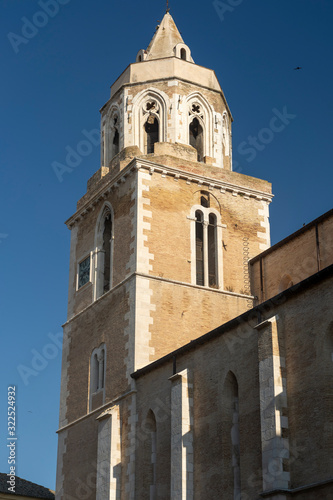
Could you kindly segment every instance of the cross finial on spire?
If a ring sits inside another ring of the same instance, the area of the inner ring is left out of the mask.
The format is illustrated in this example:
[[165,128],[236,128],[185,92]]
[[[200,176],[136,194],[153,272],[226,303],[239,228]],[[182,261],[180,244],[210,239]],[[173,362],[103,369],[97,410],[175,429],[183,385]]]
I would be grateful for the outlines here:
[[170,10],[169,5],[169,0],[167,0],[166,5],[166,12],[167,14]]

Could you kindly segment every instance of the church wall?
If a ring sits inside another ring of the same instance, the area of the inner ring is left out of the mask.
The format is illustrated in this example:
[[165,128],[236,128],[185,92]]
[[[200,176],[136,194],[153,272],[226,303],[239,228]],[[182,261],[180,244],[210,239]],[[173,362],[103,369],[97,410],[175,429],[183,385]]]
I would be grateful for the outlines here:
[[278,328],[282,330],[285,338],[287,385],[288,392],[290,455],[289,465],[291,474],[291,487],[294,488],[333,477],[333,461],[332,457],[333,441],[333,405],[331,383],[333,372],[332,352],[333,324],[332,302],[333,298],[332,278],[279,306],[279,313]]
[[[167,441],[172,442],[171,411],[170,403],[173,365],[176,361],[176,373],[187,371],[192,374],[193,392],[194,499],[223,497],[233,498],[230,480],[226,482],[231,466],[228,451],[229,432],[225,433],[226,426],[224,416],[227,395],[224,391],[226,377],[230,370],[234,374],[238,384],[239,405],[240,461],[242,498],[248,500],[256,497],[272,483],[277,489],[284,485],[289,490],[328,480],[333,474],[332,445],[333,412],[331,392],[333,337],[333,319],[331,306],[333,297],[333,278],[329,275],[317,283],[312,282],[300,291],[297,286],[287,295],[281,295],[266,303],[261,309],[261,317],[255,310],[247,317],[239,318],[239,326],[209,340],[175,353],[137,379],[138,429],[144,429],[144,417],[151,408],[157,416],[157,435],[161,441],[161,449],[167,450]],[[279,359],[280,365],[272,382],[276,389],[272,392],[267,388],[261,396],[261,388],[265,388],[266,378],[262,363],[258,363],[258,353],[263,362],[273,355],[273,364]],[[331,499],[332,487],[323,485],[311,490],[294,491],[292,497],[301,499],[320,498],[327,500]],[[266,440],[275,429],[277,433],[275,443],[281,438],[284,448],[278,448],[272,454],[267,446]],[[276,428],[267,429],[267,435],[262,433],[263,419],[271,418],[274,407],[277,420]],[[269,339],[268,330],[260,326],[276,318],[276,337]],[[140,477],[142,453],[138,440],[137,470]],[[168,475],[160,470],[157,481],[164,485],[169,479]],[[157,462],[163,459],[163,468],[171,469],[164,456],[157,456]],[[170,498],[170,493],[166,493],[162,498]],[[263,477],[262,464],[266,464]],[[267,498],[275,498],[274,493]]]
[[[316,221],[311,222],[309,225],[303,228],[262,254],[262,256],[253,259],[250,265],[252,291],[253,295],[258,296],[261,301],[266,300],[293,285],[333,263],[333,212],[331,211],[317,219],[318,233],[319,256],[317,251]],[[260,258],[262,262],[262,272],[263,294],[261,290],[260,273]]]
[[[233,498],[233,485],[229,480],[229,469],[232,470],[231,459],[227,451],[231,437],[225,430],[223,424],[223,414],[226,403],[225,381],[228,373],[232,371],[237,379],[239,391],[240,439],[241,463],[241,482],[248,499],[254,498],[261,480],[260,414],[259,407],[257,334],[252,328],[241,326],[240,329],[208,342],[185,354],[177,355],[177,373],[187,370],[191,375],[193,386],[193,418],[192,423],[193,443],[194,499],[211,498]],[[150,408],[155,412],[157,424],[157,455],[157,484],[163,486],[163,493],[157,498],[170,499],[170,472],[171,468],[170,445],[172,441],[171,410],[170,404],[173,364],[171,360],[143,376],[137,380],[138,414],[137,469],[137,485],[143,489],[143,480],[140,479],[143,456],[140,435],[144,436],[144,419]]]
[[149,442],[151,438],[150,433],[151,429],[148,422],[149,411],[153,411],[156,421],[156,475],[157,497],[161,500],[170,500],[170,464],[171,443],[170,420],[170,382],[167,378],[172,375],[172,366],[157,369],[154,377],[148,377],[146,381],[147,385],[139,383],[137,386],[138,391],[137,396],[139,402],[137,410],[137,416],[138,422],[136,436],[136,480],[135,487],[137,498],[149,498],[149,487],[151,483],[150,464],[147,456],[150,452],[146,449],[152,444]]

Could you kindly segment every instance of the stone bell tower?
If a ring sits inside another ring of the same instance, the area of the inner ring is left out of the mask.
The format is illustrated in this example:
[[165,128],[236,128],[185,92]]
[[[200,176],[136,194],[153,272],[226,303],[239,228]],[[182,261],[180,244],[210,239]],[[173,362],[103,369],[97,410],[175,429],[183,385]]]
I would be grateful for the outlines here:
[[111,97],[101,110],[101,167],[88,182],[87,193],[78,201],[76,212],[66,223],[71,233],[68,317],[64,327],[57,480],[57,499],[135,499],[138,464],[136,460],[137,430],[135,380],[130,376],[133,372],[237,316],[253,306],[254,297],[250,295],[248,260],[270,246],[268,207],[272,197],[270,183],[232,171],[231,113],[214,71],[195,64],[170,14],[166,12],[147,49],[138,51],[135,63],[130,64],[111,87]]

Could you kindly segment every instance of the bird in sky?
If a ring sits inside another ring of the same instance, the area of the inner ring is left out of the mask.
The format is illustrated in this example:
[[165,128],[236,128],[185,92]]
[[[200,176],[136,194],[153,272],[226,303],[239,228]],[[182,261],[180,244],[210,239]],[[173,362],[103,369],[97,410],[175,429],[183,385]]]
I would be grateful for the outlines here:
[[301,67],[297,66],[299,67],[295,67],[294,70],[300,70],[303,68]]

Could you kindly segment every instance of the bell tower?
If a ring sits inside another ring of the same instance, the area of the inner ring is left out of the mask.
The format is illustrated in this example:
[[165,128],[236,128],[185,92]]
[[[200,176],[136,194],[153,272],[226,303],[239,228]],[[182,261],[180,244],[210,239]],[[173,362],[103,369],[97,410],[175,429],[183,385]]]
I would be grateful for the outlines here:
[[101,167],[88,181],[86,194],[78,201],[76,212],[66,223],[71,232],[68,316],[64,328],[56,499],[135,499],[137,426],[135,381],[130,374],[253,307],[254,298],[250,294],[248,260],[270,246],[268,207],[272,198],[271,187],[268,182],[232,171],[231,113],[214,71],[195,64],[190,49],[184,42],[171,15],[167,12],[147,48],[138,52],[135,62],[129,65],[112,86],[110,98],[101,110]]
[[131,64],[111,87],[111,97],[102,109],[102,152],[101,159],[102,165],[109,166],[118,151],[130,147],[137,146],[142,154],[154,154],[153,144],[157,143],[182,144],[193,146],[197,151],[197,160],[209,165],[231,170],[231,130],[232,116],[220,86],[213,71],[197,65],[193,61],[190,49],[184,42],[170,14],[166,13],[161,23],[157,28],[152,40],[147,49],[138,51],[135,64]]

